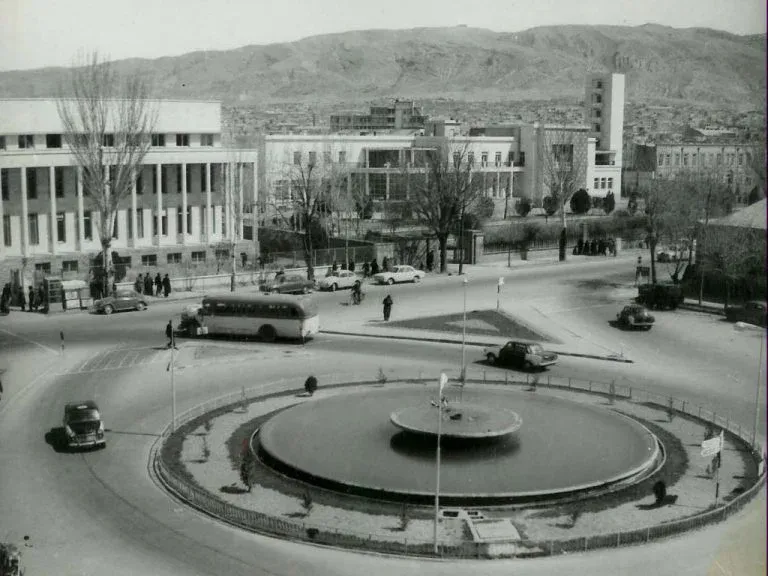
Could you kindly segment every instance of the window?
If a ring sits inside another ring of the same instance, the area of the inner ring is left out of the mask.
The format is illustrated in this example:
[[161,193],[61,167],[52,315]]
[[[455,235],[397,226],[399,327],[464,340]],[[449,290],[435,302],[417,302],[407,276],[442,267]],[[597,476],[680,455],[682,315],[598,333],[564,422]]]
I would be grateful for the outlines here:
[[114,147],[114,134],[104,134],[103,137],[103,146],[106,147]]
[[607,185],[609,190],[612,190],[613,188],[613,178],[610,178],[610,176],[607,180]]
[[164,209],[161,215],[161,235],[163,236],[167,236],[168,234],[168,222],[167,209]]
[[598,132],[602,131],[601,130],[601,124],[597,123],[596,122],[593,126],[593,131]]
[[187,224],[187,234],[191,234],[192,230],[192,209],[189,205],[187,208],[186,218]]
[[519,161],[518,165],[522,167],[526,166],[525,165],[525,152],[521,151],[519,154]]
[[188,164],[187,164],[184,171],[185,185],[187,192],[190,192],[191,184],[191,170],[192,166]]
[[137,228],[135,237],[140,238],[144,238],[144,220],[143,216],[144,212],[143,209],[137,208],[136,211],[136,226]]
[[152,134],[151,139],[151,146],[156,147],[164,147],[165,145],[165,134]]
[[[467,156],[467,163],[469,167],[473,167],[474,165],[474,152],[469,152]],[[454,160],[455,162],[455,158],[454,156]]]
[[189,145],[189,134],[176,134],[176,146],[179,147],[188,147]]
[[182,191],[182,167],[181,165],[177,165],[175,166],[176,170],[176,182],[177,194],[180,194]]
[[64,167],[55,167],[54,173],[55,181],[55,196],[58,198],[64,198]]
[[720,153],[719,152],[716,156],[716,163],[717,165],[721,165],[722,163],[722,154]]
[[177,264],[181,263],[182,255],[181,253],[168,253],[167,256],[167,263],[170,264]]
[[204,263],[206,260],[206,252],[204,251],[196,251],[191,253],[191,259],[193,263]]
[[605,189],[606,187],[606,178],[601,178],[601,189]]
[[663,154],[659,154],[658,159],[658,166],[663,166],[664,164],[664,156]]
[[211,212],[212,210],[211,219],[211,224],[212,228],[211,232],[216,235],[216,208],[215,206],[211,206]]
[[595,189],[599,189],[599,178],[594,178],[594,184],[593,188]]
[[5,150],[6,148],[6,143],[5,136],[0,136],[0,150]]
[[18,148],[23,149],[34,148],[34,139],[33,135],[18,135]]
[[144,191],[144,190],[143,170],[139,169],[138,175],[136,179],[136,194],[138,195],[142,195]]
[[488,163],[488,153],[486,152],[481,152],[481,166],[483,167],[487,167]]
[[599,104],[602,103],[602,95],[600,94],[593,94],[592,97],[592,102],[595,103]]
[[299,151],[294,151],[293,154],[293,164],[296,165],[300,165],[301,163],[301,152]]
[[594,109],[593,112],[593,117],[596,118],[601,118],[601,110],[599,109]]
[[176,210],[177,221],[176,224],[176,233],[181,235],[182,231],[182,220],[183,216],[182,209],[179,205]]
[[500,152],[496,152],[495,155],[495,166],[497,167],[501,166],[502,160],[502,153]]
[[51,266],[50,262],[43,262],[39,263],[35,263],[35,270],[38,271],[42,272],[45,274],[50,274],[51,272]]
[[160,174],[160,185],[162,194],[167,194],[167,181],[166,183],[167,169],[170,167],[164,166],[159,166]]
[[212,147],[214,144],[214,138],[213,134],[201,134],[201,146],[206,147]]
[[603,86],[602,81],[603,80],[597,80],[597,79],[592,81],[593,87],[593,88],[598,89],[602,89]]
[[2,200],[6,201],[9,200],[10,195],[9,190],[8,169],[0,169],[0,186],[2,189]]
[[62,148],[62,138],[61,134],[46,134],[46,148]]
[[210,166],[206,164],[200,164],[200,188],[201,192],[207,192],[206,182],[207,178],[206,177],[206,173]]
[[83,218],[83,226],[84,228],[83,232],[84,238],[88,240],[92,240],[92,211],[84,211]]
[[10,215],[3,215],[4,245],[7,247],[12,245],[11,222]]
[[39,245],[38,213],[29,213],[28,216],[29,239],[30,245]]
[[150,254],[146,255],[141,255],[141,262],[142,266],[150,266],[152,267],[157,266],[157,254]]
[[309,157],[308,166],[312,166],[316,165],[317,161],[317,153],[314,151],[310,151],[309,153]]
[[67,272],[72,272],[77,273],[79,268],[77,260],[66,260],[62,262],[62,271],[66,273]]
[[36,169],[32,168],[26,170],[27,194],[28,199],[36,199],[38,195],[37,194],[37,174]]
[[675,166],[679,166],[680,164],[680,153],[675,153],[674,160],[674,164]]
[[62,243],[66,242],[66,221],[64,212],[58,212],[56,216],[57,234],[57,238],[58,242]]
[[346,151],[339,151],[338,156],[338,161],[341,165],[342,164],[346,163]]
[[687,153],[683,154],[683,164],[684,166],[688,166],[689,162],[689,155],[690,154]]
[[329,151],[324,151],[323,156],[323,160],[324,164],[331,164],[332,162],[331,152]]
[[692,153],[691,158],[691,165],[694,166],[696,165],[697,161],[697,155],[696,153]]
[[666,154],[665,157],[665,162],[667,166],[670,166],[671,164],[671,154]]

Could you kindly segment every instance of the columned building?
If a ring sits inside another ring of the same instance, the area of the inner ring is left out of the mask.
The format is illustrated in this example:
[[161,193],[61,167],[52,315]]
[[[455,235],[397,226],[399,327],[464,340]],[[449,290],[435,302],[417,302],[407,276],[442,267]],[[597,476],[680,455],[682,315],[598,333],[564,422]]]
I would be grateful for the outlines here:
[[[213,257],[217,245],[253,239],[254,210],[258,197],[257,151],[223,148],[221,142],[221,107],[219,102],[162,101],[148,103],[157,114],[149,150],[136,177],[131,193],[120,201],[111,246],[131,268],[203,262]],[[25,99],[1,99],[0,104],[0,215],[0,261],[6,270],[28,264],[49,273],[87,273],[90,258],[100,252],[99,223],[100,215],[83,184],[82,171],[66,143],[55,100]],[[237,187],[225,186],[226,174]]]

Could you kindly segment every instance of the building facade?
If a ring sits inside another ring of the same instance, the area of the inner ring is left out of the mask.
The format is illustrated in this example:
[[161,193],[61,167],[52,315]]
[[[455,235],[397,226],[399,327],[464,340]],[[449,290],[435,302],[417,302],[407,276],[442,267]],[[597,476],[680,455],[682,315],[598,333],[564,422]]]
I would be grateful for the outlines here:
[[422,114],[422,109],[409,100],[394,100],[391,106],[370,107],[369,113],[349,113],[330,115],[330,132],[355,131],[363,131],[367,132],[378,131],[423,129],[427,118]]
[[[137,175],[130,195],[120,201],[111,247],[132,268],[203,262],[214,257],[214,247],[221,243],[243,238],[254,232],[248,215],[256,203],[258,194],[257,151],[224,149],[221,144],[221,107],[219,102],[163,101],[149,103],[157,115],[150,148]],[[48,273],[66,273],[83,275],[91,257],[100,252],[99,221],[100,215],[83,183],[82,172],[66,143],[55,100],[27,99],[0,100],[0,248],[0,260],[6,268],[27,268],[27,263]],[[226,173],[239,183],[237,191],[227,191],[223,185]]]

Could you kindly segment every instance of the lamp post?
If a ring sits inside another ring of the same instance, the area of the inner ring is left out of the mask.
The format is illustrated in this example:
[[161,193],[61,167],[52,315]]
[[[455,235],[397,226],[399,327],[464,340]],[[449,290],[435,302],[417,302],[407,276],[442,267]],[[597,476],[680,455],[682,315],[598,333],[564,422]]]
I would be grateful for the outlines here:
[[466,276],[464,276],[462,281],[464,290],[463,293],[463,314],[462,337],[462,352],[461,373],[461,377],[462,395],[463,393],[463,387],[465,383],[465,354],[466,332],[466,308],[467,292],[468,280]]
[[443,388],[447,382],[447,377],[445,373],[441,373],[439,381],[439,391],[437,404],[438,412],[437,442],[436,445],[436,472],[435,503],[434,526],[433,531],[434,553],[438,555],[438,534],[439,512],[440,471],[441,449],[440,438],[441,440],[442,414],[442,406]]
[[172,408],[172,414],[171,431],[175,433],[176,413],[176,394],[175,390],[174,367],[175,336],[172,331],[171,336],[171,358],[167,368],[170,373],[171,392]]

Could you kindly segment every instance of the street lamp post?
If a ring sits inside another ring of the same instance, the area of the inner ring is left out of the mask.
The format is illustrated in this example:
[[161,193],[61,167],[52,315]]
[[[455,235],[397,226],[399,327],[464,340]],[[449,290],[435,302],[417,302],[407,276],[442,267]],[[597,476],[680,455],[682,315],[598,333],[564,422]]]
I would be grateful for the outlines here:
[[461,400],[463,400],[463,390],[465,383],[465,360],[466,328],[466,308],[467,292],[468,280],[466,276],[462,280],[464,289],[463,300],[463,313],[462,336],[462,350],[461,373]]
[[172,410],[171,432],[175,432],[176,416],[176,399],[174,371],[174,359],[175,341],[175,337],[172,332],[171,337],[171,344],[170,348],[171,352],[171,358],[167,369],[170,373],[171,392]]
[[438,408],[438,421],[437,432],[436,455],[436,471],[435,504],[434,525],[433,532],[434,552],[436,556],[439,552],[438,547],[439,501],[440,479],[441,444],[442,412],[443,389],[447,381],[447,377],[445,373],[441,373],[439,381]]

